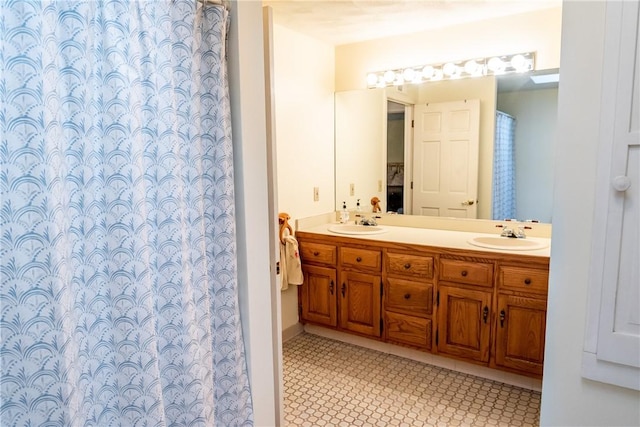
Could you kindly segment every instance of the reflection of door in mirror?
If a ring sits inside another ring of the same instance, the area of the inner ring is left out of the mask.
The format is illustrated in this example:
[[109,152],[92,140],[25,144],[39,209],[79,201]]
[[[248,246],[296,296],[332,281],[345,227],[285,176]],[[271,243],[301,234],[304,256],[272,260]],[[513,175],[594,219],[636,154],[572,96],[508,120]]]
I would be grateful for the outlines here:
[[386,202],[385,204],[387,212],[395,212],[401,214],[405,212],[404,206],[405,150],[405,106],[396,102],[391,101],[387,101],[387,181]]
[[466,99],[459,101],[419,104],[415,105],[415,114],[413,168],[413,214],[462,218],[477,218],[480,103],[478,99]]

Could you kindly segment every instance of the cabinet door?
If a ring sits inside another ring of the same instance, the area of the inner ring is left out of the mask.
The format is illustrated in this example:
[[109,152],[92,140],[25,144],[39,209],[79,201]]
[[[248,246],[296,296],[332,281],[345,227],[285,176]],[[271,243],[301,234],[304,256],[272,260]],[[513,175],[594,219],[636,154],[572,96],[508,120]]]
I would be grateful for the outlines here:
[[322,267],[309,265],[303,265],[304,282],[300,290],[300,294],[302,309],[302,319],[308,321],[329,326],[337,326],[337,299],[336,270],[333,268]]
[[438,325],[437,348],[439,352],[467,358],[483,362],[488,362],[489,358],[491,320],[491,292],[466,289],[449,286],[440,286],[439,291]]
[[340,327],[343,329],[371,336],[380,337],[381,333],[380,323],[381,305],[381,280],[379,275],[366,274],[353,271],[341,271],[340,292]]
[[509,295],[498,295],[497,320],[495,365],[519,370],[538,375],[542,375],[546,321],[546,300]]

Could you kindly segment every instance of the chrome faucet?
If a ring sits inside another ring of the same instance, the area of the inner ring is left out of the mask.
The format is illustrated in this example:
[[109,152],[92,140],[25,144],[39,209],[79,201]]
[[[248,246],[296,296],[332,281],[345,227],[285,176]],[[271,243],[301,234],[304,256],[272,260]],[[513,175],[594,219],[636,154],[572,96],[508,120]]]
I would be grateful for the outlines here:
[[363,214],[359,222],[358,223],[359,225],[368,226],[377,226],[377,223],[374,217],[368,218],[364,217],[364,215]]
[[524,230],[526,228],[522,226],[517,226],[515,229],[502,226],[503,230],[500,235],[503,237],[518,238],[526,238],[526,235]]

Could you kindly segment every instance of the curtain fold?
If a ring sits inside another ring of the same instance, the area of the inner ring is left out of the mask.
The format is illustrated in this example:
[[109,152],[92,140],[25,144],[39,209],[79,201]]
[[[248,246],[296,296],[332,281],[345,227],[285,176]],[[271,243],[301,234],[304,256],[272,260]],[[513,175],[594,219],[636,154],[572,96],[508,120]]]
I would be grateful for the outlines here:
[[516,121],[512,116],[500,111],[496,111],[496,131],[494,145],[493,193],[492,219],[497,220],[511,219],[516,218],[516,189],[515,166],[515,141],[514,143]]
[[228,16],[224,7],[202,6],[194,0],[114,1],[38,1],[0,2],[1,75],[0,216],[1,233],[0,342],[1,385],[0,424],[4,426],[48,425],[73,426],[105,426],[252,425],[253,415],[238,305],[232,145],[225,49]]

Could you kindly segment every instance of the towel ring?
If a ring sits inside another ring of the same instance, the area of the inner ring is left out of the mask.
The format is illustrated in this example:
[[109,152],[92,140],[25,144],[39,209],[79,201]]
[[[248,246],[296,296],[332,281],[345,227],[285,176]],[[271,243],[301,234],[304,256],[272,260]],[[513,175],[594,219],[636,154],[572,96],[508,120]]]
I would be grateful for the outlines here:
[[278,214],[278,219],[280,227],[279,232],[279,237],[282,244],[285,244],[284,239],[284,231],[285,229],[289,231],[289,235],[293,235],[293,230],[288,221],[290,217],[287,213],[283,212],[282,212]]

